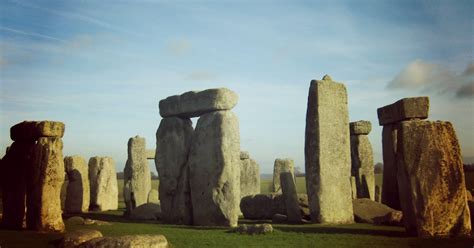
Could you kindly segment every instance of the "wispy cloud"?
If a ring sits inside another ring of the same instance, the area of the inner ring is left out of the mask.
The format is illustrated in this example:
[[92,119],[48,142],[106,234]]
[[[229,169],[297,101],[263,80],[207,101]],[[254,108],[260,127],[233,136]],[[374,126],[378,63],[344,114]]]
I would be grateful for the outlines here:
[[8,32],[22,35],[39,38],[55,41],[66,43],[67,42],[66,40],[51,36],[38,33],[34,32],[29,32],[17,29],[10,28],[8,27],[4,27],[0,26],[0,30],[2,30]]

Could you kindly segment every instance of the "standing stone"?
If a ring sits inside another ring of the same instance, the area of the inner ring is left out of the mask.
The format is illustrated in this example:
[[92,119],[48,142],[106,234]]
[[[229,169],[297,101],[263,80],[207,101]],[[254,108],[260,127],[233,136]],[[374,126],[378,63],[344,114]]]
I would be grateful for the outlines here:
[[308,97],[308,102],[306,120],[305,143],[305,152],[306,186],[308,194],[312,221],[320,223],[353,223],[353,216],[350,177],[351,171],[349,125],[349,121],[346,89],[343,84],[335,82],[327,75],[321,80],[315,80],[311,81]]
[[159,196],[162,212],[162,217],[164,222],[174,224],[183,224],[188,225],[192,224],[192,209],[189,182],[189,169],[187,165],[188,157],[193,131],[192,123],[190,119],[184,119],[176,117],[162,118],[156,134],[156,138],[157,142],[156,149],[155,165],[160,179],[159,192]]
[[296,186],[292,172],[281,172],[280,177],[281,185],[283,197],[285,201],[287,217],[288,218],[288,222],[297,224],[302,222],[302,216],[300,211],[300,207],[296,190]]
[[351,185],[352,195],[352,199],[357,199],[357,189],[356,178],[353,176],[352,175],[350,179]]
[[64,158],[64,162],[66,170],[66,174],[68,179],[65,207],[65,212],[70,213],[74,213],[87,212],[90,204],[90,188],[88,172],[88,167],[84,158],[77,156],[68,156]]
[[260,194],[260,172],[258,163],[254,160],[249,157],[247,152],[241,152],[240,161],[240,190],[241,198],[248,195]]
[[[130,181],[130,200],[134,201],[135,205],[134,207],[137,207],[143,204],[147,203],[148,198],[148,194],[151,188],[151,176],[147,159],[146,148],[146,142],[144,138],[137,136],[129,139],[128,144],[128,158],[124,170],[124,183],[126,184]],[[132,206],[126,202],[126,206]],[[128,211],[133,210],[127,208]]]
[[191,192],[193,211],[193,222],[196,225],[213,226],[236,226],[238,220],[240,196],[240,144],[239,125],[237,117],[232,111],[217,111],[201,116],[196,126],[189,156],[190,180]]
[[356,180],[357,198],[369,198],[374,201],[375,180],[374,173],[373,150],[367,134],[371,132],[371,123],[367,121],[350,122],[350,130],[351,134],[350,138],[351,142],[351,152],[352,174]]
[[377,202],[381,202],[380,188],[377,184],[375,187],[375,201]]
[[90,158],[88,166],[89,166],[90,195],[90,210],[96,210],[101,211],[114,210],[118,209],[118,189],[116,172],[114,160],[110,157],[96,157],[98,156]]
[[65,228],[62,218],[61,202],[60,195],[62,185],[65,179],[63,153],[62,155],[63,143],[61,138],[47,137],[40,137],[34,148],[34,152],[32,168],[29,168],[29,174],[27,190],[27,225],[28,229],[44,232],[63,232]]
[[383,175],[382,194],[381,199],[382,203],[394,209],[399,210],[401,209],[400,204],[398,188],[397,176],[397,165],[396,161],[397,147],[397,128],[395,124],[384,125],[382,132],[382,139],[383,161],[384,166],[383,171]]
[[294,161],[291,159],[286,158],[288,159],[276,159],[274,163],[273,182],[272,188],[272,192],[279,193],[281,193],[280,176],[281,172],[290,172],[293,176],[294,179]]
[[401,205],[404,216],[405,227],[408,233],[422,237],[467,236],[471,233],[470,213],[466,198],[465,179],[459,144],[453,127],[450,122],[432,121],[404,121],[399,124],[398,130],[397,151],[398,183]]

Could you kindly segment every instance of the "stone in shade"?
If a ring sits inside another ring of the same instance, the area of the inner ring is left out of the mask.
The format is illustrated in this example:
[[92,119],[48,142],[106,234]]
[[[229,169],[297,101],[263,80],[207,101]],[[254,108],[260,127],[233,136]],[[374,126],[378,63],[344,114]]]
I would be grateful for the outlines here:
[[398,184],[402,209],[404,216],[405,227],[408,233],[422,237],[445,237],[466,236],[470,235],[471,229],[470,213],[466,198],[465,177],[459,144],[453,127],[450,122],[432,121],[404,121],[399,124],[398,131],[397,150]]
[[351,171],[349,120],[346,89],[344,85],[333,81],[327,74],[322,80],[315,80],[311,81],[308,97],[305,138],[305,159],[306,185],[312,222],[333,224],[344,223],[353,223],[352,197],[350,181]]
[[351,135],[350,139],[351,141],[351,153],[352,175],[356,180],[357,198],[369,198],[374,201],[375,180],[374,173],[374,168],[373,153],[372,146],[367,135]]
[[381,196],[381,202],[386,205],[394,209],[401,210],[400,204],[398,187],[397,176],[397,165],[396,161],[397,147],[397,128],[395,124],[384,126],[382,132],[382,139],[383,161],[383,180]]
[[99,211],[116,210],[118,207],[118,189],[116,172],[114,160],[110,157],[96,157],[91,157],[88,164],[89,168],[90,194],[91,192],[90,201],[90,209]]
[[65,212],[70,213],[74,213],[87,212],[90,204],[90,186],[88,172],[88,167],[86,162],[84,158],[80,156],[77,155],[73,156],[68,156],[64,158],[64,162],[66,170],[66,175],[68,179],[66,198],[65,205]]
[[410,98],[404,98],[394,103],[377,109],[377,112],[380,125],[386,125],[395,123],[406,120],[415,119],[424,119],[428,118],[429,110],[429,97],[414,97]]
[[176,116],[184,118],[188,118],[197,117],[214,111],[225,110],[230,110],[238,103],[238,95],[234,92],[226,88],[217,88],[215,89],[209,89],[202,91],[192,91],[179,95],[171,96],[159,102],[160,115],[163,117],[169,117]]
[[296,186],[293,174],[290,172],[281,172],[280,177],[282,192],[285,203],[288,222],[293,223],[301,223],[302,219],[302,216],[300,211],[300,207],[296,190]]
[[201,116],[196,126],[189,155],[190,183],[193,212],[193,224],[205,226],[236,226],[238,220],[240,196],[240,146],[239,123],[236,115],[230,111],[217,111]]
[[63,137],[65,131],[65,127],[64,123],[60,122],[50,121],[25,121],[15,125],[11,127],[10,132],[11,139],[15,141],[20,140],[36,140],[41,137],[55,137],[59,138]]
[[292,159],[286,158],[288,159],[276,159],[274,163],[273,182],[272,188],[272,192],[279,193],[281,193],[280,176],[281,172],[290,172],[293,176],[294,178],[294,162]]

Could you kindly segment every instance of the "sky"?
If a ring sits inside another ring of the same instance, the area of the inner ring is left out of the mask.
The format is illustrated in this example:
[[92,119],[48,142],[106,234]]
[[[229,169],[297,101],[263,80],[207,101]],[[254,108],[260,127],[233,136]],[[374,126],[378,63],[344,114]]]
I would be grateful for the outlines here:
[[115,159],[117,170],[122,171],[127,157],[128,138],[138,135],[146,138],[147,149],[155,149],[155,134],[160,121],[158,102],[168,96],[195,90],[226,87],[239,94],[239,102],[233,110],[239,117],[242,150],[248,151],[259,164],[263,173],[272,173],[275,158],[293,158],[296,166],[304,169],[304,138],[307,98],[310,81],[328,74],[336,81],[347,85],[350,121],[370,120],[373,127],[369,137],[373,146],[375,162],[382,162],[381,128],[378,124],[376,109],[405,97],[430,96],[430,120],[452,121],[460,142],[463,157],[474,158],[474,1],[246,1],[142,1],[138,0],[98,1],[0,1],[0,157],[12,142],[9,136],[9,127],[24,120],[54,120],[66,123],[63,155],[81,155],[87,159],[93,156],[110,156]]

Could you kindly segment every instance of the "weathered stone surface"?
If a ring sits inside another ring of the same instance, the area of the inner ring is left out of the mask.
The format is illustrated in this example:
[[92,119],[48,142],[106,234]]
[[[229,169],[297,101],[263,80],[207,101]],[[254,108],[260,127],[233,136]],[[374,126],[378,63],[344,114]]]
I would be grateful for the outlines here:
[[374,168],[373,153],[372,146],[367,135],[351,135],[350,139],[351,141],[351,161],[352,167],[351,172],[352,176],[354,176],[356,180],[357,198],[369,198],[374,201],[375,180],[374,173]]
[[71,232],[66,233],[61,241],[60,245],[58,246],[61,248],[73,248],[85,242],[93,239],[103,237],[101,232],[96,230],[86,229],[78,229],[80,230],[75,230]]
[[90,190],[91,194],[90,199],[90,209],[99,211],[116,210],[118,207],[118,189],[116,172],[114,160],[110,157],[96,157],[98,156],[90,158],[88,165],[89,167],[89,172]]
[[230,110],[238,103],[238,95],[234,92],[226,88],[217,88],[215,89],[209,89],[202,91],[192,91],[179,95],[171,96],[159,102],[160,115],[163,117],[168,117],[177,116],[187,118],[197,117],[210,112],[224,110]]
[[284,159],[276,159],[274,163],[273,179],[272,192],[277,193],[281,193],[280,176],[281,172],[290,172],[293,176],[294,178],[294,161],[291,159],[288,158]]
[[[273,215],[277,214],[281,214],[286,216],[287,212],[286,207],[285,200],[282,194],[277,194],[274,193],[270,194],[259,194],[247,196],[242,198],[240,204],[240,208],[243,214],[246,219],[272,219]],[[306,219],[310,219],[310,213],[309,209],[308,198],[306,194],[297,194],[300,211],[302,217]]]
[[124,170],[124,183],[127,184],[128,183],[129,188],[123,190],[128,190],[130,195],[129,199],[132,203],[126,201],[127,211],[128,211],[143,204],[147,203],[148,199],[148,194],[151,188],[151,176],[149,167],[146,155],[146,143],[145,138],[136,136],[129,139],[128,144],[128,158]]
[[309,201],[312,221],[320,223],[353,223],[353,217],[350,179],[351,173],[350,148],[349,122],[346,87],[342,84],[333,81],[327,74],[322,80],[315,80],[311,81],[308,97],[305,138],[305,161],[306,185]]
[[161,214],[161,208],[159,204],[150,203],[146,203],[139,206],[132,210],[131,211],[130,215],[130,219],[141,220],[156,220],[160,218]]
[[242,160],[249,159],[250,157],[249,152],[245,151],[241,151],[240,154],[240,159]]
[[65,212],[72,213],[87,212],[90,204],[90,186],[88,172],[88,167],[85,159],[80,156],[74,155],[76,156],[68,156],[64,158],[64,162],[66,170],[66,174],[68,179],[67,189],[66,191]]
[[359,120],[361,121],[351,122],[349,123],[350,131],[350,135],[365,135],[369,134],[372,128],[371,122],[369,121]]
[[264,234],[271,233],[273,232],[273,228],[271,224],[266,223],[264,224],[256,224],[250,225],[244,224],[234,228],[234,229],[231,230],[231,232],[237,232],[241,234],[255,235],[256,234]]
[[395,210],[391,212],[390,212],[383,216],[373,218],[374,225],[375,224],[379,225],[398,226],[403,226],[403,215],[402,211]]
[[62,155],[63,143],[60,138],[50,138],[42,137],[38,139],[34,149],[32,168],[28,169],[29,173],[27,187],[27,225],[28,229],[44,232],[62,232],[65,228],[62,218],[61,202],[60,195],[62,186],[65,179],[63,153]]
[[404,98],[394,103],[377,109],[377,112],[380,125],[386,125],[395,123],[406,120],[413,119],[424,119],[428,118],[429,108],[429,97],[414,97],[410,98]]
[[353,199],[353,209],[354,213],[355,221],[361,223],[374,223],[376,218],[384,217],[387,213],[398,211],[385,205],[371,200],[367,198],[361,198],[359,199]]
[[151,189],[148,195],[148,201],[146,202],[151,203],[156,203],[154,204],[160,203],[159,199],[159,195],[158,190],[155,189]]
[[282,172],[280,175],[281,186],[282,190],[282,194],[285,201],[286,210],[288,222],[297,224],[301,223],[302,219],[299,202],[298,201],[298,196],[296,190],[296,186],[294,178],[292,172]]
[[11,139],[15,141],[22,140],[36,140],[41,137],[55,137],[59,138],[63,137],[65,131],[65,127],[64,123],[60,122],[50,121],[25,121],[15,125],[11,127],[10,132]]
[[130,248],[165,248],[169,247],[167,239],[162,235],[125,235],[127,236],[112,237],[108,237],[96,238],[83,243],[78,246],[84,248],[109,248],[113,247]]
[[178,224],[192,224],[192,209],[189,182],[189,169],[187,165],[188,155],[190,147],[193,130],[191,119],[183,119],[176,117],[162,118],[156,134],[157,141],[155,162],[156,168],[160,177],[159,196],[162,212],[163,221],[167,223]]
[[382,132],[382,138],[383,160],[384,167],[383,168],[383,180],[381,196],[381,202],[386,205],[397,210],[401,210],[399,196],[397,177],[397,165],[396,161],[397,145],[397,129],[396,125],[384,125]]
[[217,111],[201,116],[196,126],[189,156],[190,183],[193,211],[193,223],[196,225],[215,226],[236,226],[238,221],[240,194],[240,146],[239,123],[236,115],[230,111]]
[[240,193],[242,197],[249,195],[260,194],[260,170],[259,166],[255,160],[248,158],[243,160],[241,155],[240,166]]
[[156,150],[150,149],[152,150],[146,150],[146,158],[150,160],[154,160],[155,158]]
[[465,179],[459,144],[453,127],[450,122],[414,121],[404,121],[399,124],[397,140],[398,184],[402,209],[404,216],[405,227],[408,233],[422,237],[445,236],[460,236],[469,235],[471,230],[470,214],[466,199]]
[[0,183],[2,191],[3,216],[1,226],[6,229],[21,229],[23,225],[23,221],[25,214],[25,203],[27,179],[27,170],[32,167],[33,160],[32,160],[35,143],[34,141],[14,141],[2,159],[0,166]]

